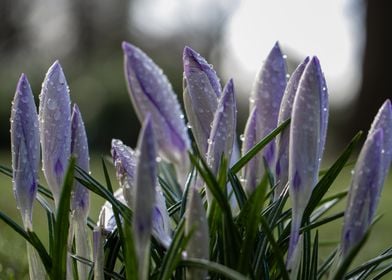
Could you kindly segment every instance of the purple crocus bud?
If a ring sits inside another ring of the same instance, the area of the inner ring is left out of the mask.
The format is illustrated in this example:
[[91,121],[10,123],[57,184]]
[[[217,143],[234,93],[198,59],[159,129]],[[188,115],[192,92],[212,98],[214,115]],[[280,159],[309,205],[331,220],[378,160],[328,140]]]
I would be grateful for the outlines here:
[[[237,112],[233,81],[234,80],[230,79],[223,90],[222,96],[219,101],[217,109],[214,116],[211,132],[208,141],[208,149],[206,159],[209,166],[214,174],[216,175],[219,169],[222,155],[227,159],[230,160],[234,143],[236,127],[236,116]],[[210,202],[210,197],[207,191],[207,197]]]
[[[286,85],[286,77],[287,73],[286,68],[285,61],[278,43],[276,43],[267,57],[263,66],[257,75],[252,90],[250,100],[250,112],[255,107],[257,107],[256,116],[255,115],[257,125],[248,129],[255,130],[255,143],[258,142],[276,128],[278,119],[279,109]],[[255,178],[249,178],[248,187],[245,187],[250,191],[256,188],[264,174],[264,170],[263,157],[264,157],[268,165],[272,167],[275,155],[275,143],[272,141],[266,146],[260,154],[255,157],[254,168],[257,167],[259,171],[251,171],[261,174]],[[244,144],[242,150],[245,154],[251,146]],[[245,133],[244,138],[248,137]],[[245,142],[250,143],[247,140]]]
[[[243,188],[249,196],[255,189],[260,182],[262,178],[263,162],[261,156],[254,156],[249,162],[243,169],[242,174],[242,178]],[[243,138],[242,149],[242,153],[243,155],[253,147],[255,146],[260,139],[258,139],[257,134],[259,124],[257,120],[258,113],[259,107],[255,106],[250,113],[246,124]]]
[[[71,199],[71,203],[70,207],[72,212],[73,230],[70,234],[72,237],[74,234],[77,255],[87,259],[91,258],[91,250],[89,244],[87,229],[87,219],[89,212],[89,192],[83,185],[76,181],[75,181]],[[89,151],[86,133],[84,125],[78,106],[74,104],[71,120],[71,153],[76,159],[76,164],[85,171],[89,173]],[[88,278],[90,268],[85,264],[78,262],[77,264],[79,277],[83,279]]]
[[137,150],[138,155],[136,171],[134,205],[135,206],[133,220],[133,235],[140,268],[139,273],[139,279],[147,279],[149,266],[149,255],[150,241],[152,230],[152,223],[153,217],[156,213],[154,212],[155,194],[155,188],[157,181],[157,170],[155,141],[152,124],[150,116],[147,117],[143,124],[141,132],[138,139]]
[[[72,155],[76,157],[76,165],[78,166],[87,172],[90,170],[89,165],[89,154],[88,143],[84,124],[78,107],[76,104],[73,106],[73,110],[71,120],[71,151]],[[74,216],[83,220],[87,219],[89,211],[89,193],[87,189],[82,185],[78,182],[75,182],[74,189],[72,193],[71,210],[74,212]]]
[[[198,191],[194,187],[190,190],[185,217],[185,234],[187,235],[191,234],[191,237],[187,244],[186,251],[187,257],[192,258],[196,258],[208,260],[209,258],[209,236],[208,223],[203,203],[200,195]],[[199,269],[189,268],[187,271],[187,275],[186,279],[205,279],[207,275],[207,271]]]
[[392,107],[391,102],[388,98],[383,104],[375,117],[370,129],[369,134],[373,133],[376,129],[381,128],[384,134],[383,151],[382,162],[383,160],[383,171],[385,175],[390,168],[392,157]]
[[12,105],[11,118],[11,139],[13,179],[13,187],[18,207],[21,212],[23,223],[25,228],[31,230],[32,228],[32,213],[33,203],[36,196],[38,181],[38,169],[40,157],[39,142],[38,117],[33,95],[28,81],[26,76],[22,74],[19,80]]
[[306,66],[299,83],[293,106],[291,122],[289,150],[289,190],[292,203],[292,223],[288,259],[289,264],[298,242],[299,234],[303,213],[308,203],[313,189],[317,182],[320,164],[325,142],[326,136],[328,109],[328,102],[324,76],[317,58],[314,56]]
[[40,136],[42,152],[43,171],[48,184],[53,194],[56,206],[57,207],[59,200],[64,176],[67,169],[68,161],[70,156],[71,140],[71,112],[69,91],[63,71],[57,60],[49,69],[43,82],[40,97],[39,117],[40,123]]
[[[125,145],[119,140],[113,139],[111,152],[116,170],[117,179],[118,179],[123,190],[115,193],[116,198],[125,204],[131,209],[134,209],[134,202],[136,178],[136,153],[129,147]],[[152,231],[153,236],[165,247],[168,248],[171,242],[171,238],[170,221],[166,205],[165,199],[159,184],[155,186],[156,194],[153,212]],[[111,222],[111,228],[115,227],[115,221],[114,218]],[[112,219],[112,215],[107,215],[108,219]],[[112,213],[111,206],[108,212]]]
[[130,96],[135,110],[141,122],[145,121],[147,115],[151,115],[152,124],[157,143],[157,149],[161,157],[176,164],[177,168],[183,177],[189,166],[188,151],[190,148],[190,142],[185,123],[183,114],[176,96],[168,80],[159,67],[143,52],[138,48],[128,43],[124,42],[122,46],[123,47],[125,63],[125,73]]
[[385,175],[383,168],[383,152],[384,134],[382,128],[377,128],[369,134],[362,148],[356,164],[348,198],[348,202],[345,213],[341,244],[342,256],[345,257],[353,247],[355,247],[362,239],[373,220],[378,199],[376,194],[379,194],[382,187]]
[[207,142],[211,130],[211,126],[221,93],[221,87],[216,73],[203,57],[189,47],[185,47],[183,54],[184,76],[185,83],[183,96],[185,108],[192,131],[198,147],[202,155],[205,156],[208,146]]
[[[289,156],[289,141],[290,129],[286,128],[277,136],[276,141],[276,149],[275,174],[276,185],[274,198],[277,199],[281,194],[288,180]],[[294,100],[299,84],[301,78],[305,68],[309,61],[309,57],[306,57],[304,61],[297,67],[291,76],[287,84],[285,92],[283,96],[280,108],[279,116],[278,121],[278,126],[291,117]]]
[[123,144],[122,140],[112,139],[111,152],[113,160],[114,165],[116,169],[116,175],[122,189],[123,193],[123,198],[125,199],[126,203],[130,209],[134,209],[133,201],[135,180],[136,162],[136,156],[134,151],[129,147]]

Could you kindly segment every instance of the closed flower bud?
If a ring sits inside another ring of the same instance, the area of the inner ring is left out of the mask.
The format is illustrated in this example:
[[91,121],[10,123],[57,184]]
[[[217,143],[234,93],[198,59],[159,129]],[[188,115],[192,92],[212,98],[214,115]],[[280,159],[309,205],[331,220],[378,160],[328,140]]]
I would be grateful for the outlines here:
[[299,83],[296,95],[294,101],[291,121],[289,151],[289,188],[292,205],[292,223],[288,259],[290,260],[293,252],[297,245],[303,213],[308,203],[313,189],[317,183],[318,175],[321,159],[325,144],[328,112],[328,100],[324,76],[317,58],[314,56],[306,66]]
[[71,141],[71,114],[69,90],[67,84],[63,71],[57,60],[49,69],[42,85],[42,90],[40,96],[39,116],[40,126],[40,136],[42,152],[43,171],[48,184],[53,194],[56,206],[58,205],[60,197],[63,180],[67,168],[70,155]]
[[125,73],[130,96],[137,115],[141,122],[145,121],[147,115],[151,115],[152,126],[157,144],[157,152],[165,159],[174,163],[183,172],[188,171],[189,164],[188,151],[190,148],[190,142],[180,105],[170,83],[159,67],[143,52],[138,48],[128,43],[124,42],[123,47],[125,63]]
[[151,118],[148,115],[144,122],[138,139],[137,150],[137,162],[135,184],[134,208],[133,225],[133,235],[140,268],[139,273],[139,279],[147,279],[149,266],[149,257],[150,241],[152,230],[152,222],[154,213],[155,194],[155,188],[157,181],[157,169],[155,143]]
[[203,157],[206,154],[208,146],[207,142],[211,131],[211,126],[218,104],[218,100],[221,95],[221,88],[218,77],[215,72],[205,59],[189,47],[185,47],[183,55],[185,85],[184,90],[184,103],[189,122],[197,145]]
[[23,223],[26,229],[32,229],[32,213],[33,203],[36,196],[38,181],[38,169],[40,157],[39,142],[38,117],[33,95],[28,80],[23,73],[18,83],[12,106],[11,117],[11,134],[13,181],[13,187],[18,207],[21,212]]
[[[78,106],[75,104],[73,108],[71,126],[71,151],[72,155],[76,157],[76,165],[78,166],[87,172],[90,170],[89,165],[89,151],[87,138],[85,128]],[[83,219],[87,218],[89,210],[89,194],[88,190],[82,185],[78,182],[76,182],[72,193],[71,210],[77,216]]]
[[[122,188],[115,193],[116,198],[126,205],[131,209],[134,209],[134,202],[136,178],[136,154],[131,148],[125,145],[119,140],[113,139],[111,152],[116,170],[116,174]],[[160,186],[158,182],[155,188],[156,192],[153,214],[152,225],[152,234],[164,247],[169,248],[171,241],[171,237],[170,222],[165,200],[165,199]],[[107,228],[110,232],[115,226],[115,222],[110,204],[105,202],[104,210],[106,208]]]
[[342,257],[346,257],[350,250],[358,244],[362,239],[373,220],[378,199],[377,195],[380,193],[383,183],[385,177],[383,167],[382,156],[384,137],[383,129],[379,128],[373,131],[368,136],[362,148],[355,167],[351,185],[349,192],[347,205],[344,218],[344,224],[341,243]]
[[[274,197],[276,200],[281,194],[288,180],[289,152],[289,140],[290,130],[288,126],[277,136],[276,141],[276,153],[275,170],[273,170],[275,174],[276,185]],[[282,100],[280,108],[278,122],[278,126],[291,117],[292,109],[295,96],[301,78],[304,70],[309,60],[308,56],[296,69],[291,76],[287,84]]]

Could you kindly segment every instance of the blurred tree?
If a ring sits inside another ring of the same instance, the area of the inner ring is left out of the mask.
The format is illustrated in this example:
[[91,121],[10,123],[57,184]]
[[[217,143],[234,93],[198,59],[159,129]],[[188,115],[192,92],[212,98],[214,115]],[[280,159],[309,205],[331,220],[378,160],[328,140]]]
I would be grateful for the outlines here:
[[362,76],[362,83],[357,104],[353,118],[350,123],[356,131],[361,129],[365,131],[369,129],[370,124],[378,109],[386,99],[392,97],[392,93],[391,72],[390,68],[392,64],[392,35],[391,31],[392,21],[392,2],[388,0],[364,0],[364,4],[366,9],[366,19],[365,23],[366,33],[366,38],[363,61]]
[[73,0],[71,10],[73,20],[74,20],[77,45],[76,51],[83,55],[94,54],[98,52],[109,53],[114,49],[119,49],[121,41],[125,40],[128,36],[128,27],[129,21],[128,19],[130,0],[121,0],[114,3],[110,1],[99,0],[95,1],[87,1]]

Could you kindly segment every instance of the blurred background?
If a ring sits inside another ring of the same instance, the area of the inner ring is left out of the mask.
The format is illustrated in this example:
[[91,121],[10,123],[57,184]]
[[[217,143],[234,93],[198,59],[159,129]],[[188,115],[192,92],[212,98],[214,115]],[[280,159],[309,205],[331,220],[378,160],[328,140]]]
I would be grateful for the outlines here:
[[[318,55],[325,73],[330,95],[331,109],[327,152],[332,159],[334,153],[339,151],[359,129],[367,130],[373,117],[386,98],[391,98],[392,86],[390,75],[392,62],[392,11],[390,1],[342,0],[319,1],[309,0],[284,1],[244,0],[97,0],[93,1],[65,0],[48,1],[44,0],[0,0],[0,120],[0,163],[10,167],[9,120],[11,103],[19,76],[23,71],[28,77],[38,104],[38,96],[47,69],[57,58],[62,63],[71,91],[71,99],[78,104],[83,115],[92,152],[105,155],[109,153],[111,138],[119,138],[129,145],[134,147],[139,126],[128,96],[123,71],[123,57],[120,45],[125,40],[139,46],[163,69],[181,100],[182,84],[182,49],[187,44],[203,55],[213,65],[223,82],[234,77],[240,119],[238,129],[241,134],[248,112],[248,99],[253,80],[273,44],[278,40],[287,58],[289,73],[308,55]],[[5,225],[0,222],[0,274],[10,267],[11,272],[16,274],[17,269],[5,263],[8,245],[1,237]],[[9,182],[1,175],[0,182],[10,196],[1,196],[0,209],[5,212],[15,210],[14,201],[5,202],[12,196]],[[348,180],[343,181],[341,189],[348,186]],[[24,242],[18,245],[24,250]]]

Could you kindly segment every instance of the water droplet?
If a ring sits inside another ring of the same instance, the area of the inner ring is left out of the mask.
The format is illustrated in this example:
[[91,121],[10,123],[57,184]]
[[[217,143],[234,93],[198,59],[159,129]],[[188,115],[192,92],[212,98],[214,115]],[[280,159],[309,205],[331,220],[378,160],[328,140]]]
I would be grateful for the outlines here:
[[188,121],[187,126],[189,129],[192,129],[192,126]]
[[242,134],[238,137],[241,139],[239,140],[243,142],[245,140],[245,136],[246,135]]
[[49,110],[53,110],[57,108],[57,101],[55,99],[51,99],[49,98],[47,102],[47,105]]

